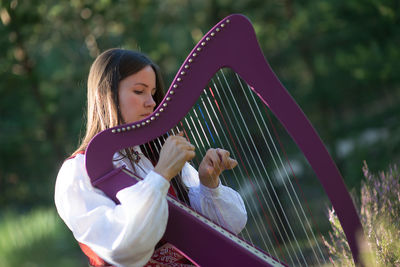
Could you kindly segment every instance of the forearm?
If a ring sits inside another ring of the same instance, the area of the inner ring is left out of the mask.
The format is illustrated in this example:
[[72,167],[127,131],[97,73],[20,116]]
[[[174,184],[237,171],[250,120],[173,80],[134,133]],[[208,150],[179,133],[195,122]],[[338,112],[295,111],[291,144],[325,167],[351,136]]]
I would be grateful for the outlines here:
[[[109,262],[115,264],[120,264],[124,266],[142,266],[148,261],[153,253],[155,246],[165,232],[168,216],[168,208],[166,198],[166,189],[152,184],[144,183],[120,191],[117,196],[122,205],[118,205],[112,215],[107,217],[113,217],[111,223],[121,224],[122,227],[114,234],[114,243],[108,247],[99,247],[99,250],[93,247],[92,249]],[[161,183],[160,179],[165,179],[160,177],[152,177],[152,183]]]
[[238,193],[232,189],[221,184],[217,188],[213,189],[201,185],[197,187],[190,188],[189,195],[191,205],[195,210],[221,226],[237,234],[245,227],[247,220],[247,213],[242,199]]
[[68,174],[61,170],[57,181],[55,201],[59,214],[71,230],[78,241],[87,245],[107,262],[117,265],[131,266],[144,265],[152,255],[154,247],[164,233],[168,216],[168,210],[166,196],[169,184],[165,179],[151,172],[144,180],[135,185],[120,191],[117,196],[121,204],[117,205],[98,190],[91,186],[87,176],[80,176],[71,181],[68,177],[59,177]]
[[198,177],[198,173],[190,164],[186,164],[182,171],[182,177],[185,184],[189,189],[189,195],[191,206],[198,212],[233,232],[238,233],[244,228],[247,221],[247,213],[242,198],[237,192],[230,188],[222,185],[221,183],[214,189],[203,186],[200,182]]

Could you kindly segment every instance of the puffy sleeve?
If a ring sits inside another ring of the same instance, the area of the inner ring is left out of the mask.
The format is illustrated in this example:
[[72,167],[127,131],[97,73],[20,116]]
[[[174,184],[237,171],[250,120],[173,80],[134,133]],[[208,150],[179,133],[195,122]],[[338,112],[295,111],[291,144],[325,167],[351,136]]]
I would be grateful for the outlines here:
[[189,196],[191,207],[214,222],[236,234],[238,234],[245,227],[247,220],[247,214],[243,200],[240,195],[236,191],[229,187],[225,186],[220,183],[218,187],[214,188],[209,188],[202,185],[199,181],[198,173],[190,164],[186,164],[182,171],[183,182],[189,187]]
[[55,192],[55,203],[60,216],[72,232],[76,240],[88,246],[104,260],[118,266],[143,266],[151,258],[156,244],[161,238],[165,231],[168,217],[168,209],[166,197],[170,182],[151,170],[143,180],[132,186],[118,192],[117,197],[121,204],[117,205],[100,191],[92,186],[84,166],[84,155],[78,155],[74,158],[67,160],[61,168],[57,177]]

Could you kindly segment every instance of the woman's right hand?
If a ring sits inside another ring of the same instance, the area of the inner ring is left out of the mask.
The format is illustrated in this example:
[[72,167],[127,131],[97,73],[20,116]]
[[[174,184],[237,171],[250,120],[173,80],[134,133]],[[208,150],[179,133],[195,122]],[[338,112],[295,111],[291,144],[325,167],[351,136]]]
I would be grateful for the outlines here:
[[182,136],[184,134],[180,133],[179,135],[173,136],[169,136],[166,140],[160,152],[159,160],[154,170],[156,172],[162,176],[169,181],[179,173],[182,169],[185,163],[190,160],[194,158],[195,154],[195,147]]

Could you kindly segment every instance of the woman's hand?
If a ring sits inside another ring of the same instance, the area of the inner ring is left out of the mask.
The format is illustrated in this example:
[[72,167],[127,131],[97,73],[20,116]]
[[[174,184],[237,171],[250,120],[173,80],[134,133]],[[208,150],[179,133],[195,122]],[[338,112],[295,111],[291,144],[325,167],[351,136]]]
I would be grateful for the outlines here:
[[181,171],[183,167],[186,162],[191,160],[195,155],[195,147],[183,137],[181,132],[181,134],[174,136],[168,137],[163,146],[160,152],[159,160],[154,170],[156,172],[162,176],[169,181],[174,177]]
[[200,181],[204,186],[211,188],[216,188],[219,184],[219,176],[224,170],[233,168],[237,165],[237,161],[229,157],[230,155],[229,151],[217,148],[218,149],[209,149],[206,154],[201,163],[198,170]]

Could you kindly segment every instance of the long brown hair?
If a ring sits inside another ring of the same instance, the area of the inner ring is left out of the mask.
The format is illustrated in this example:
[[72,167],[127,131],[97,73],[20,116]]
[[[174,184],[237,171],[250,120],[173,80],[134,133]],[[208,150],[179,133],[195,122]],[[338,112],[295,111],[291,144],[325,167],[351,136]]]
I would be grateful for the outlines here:
[[119,108],[118,89],[120,81],[129,76],[138,72],[147,66],[151,66],[156,74],[156,91],[154,98],[157,106],[160,104],[164,96],[164,86],[159,67],[154,63],[144,54],[136,51],[114,48],[106,51],[99,55],[93,63],[90,69],[87,86],[87,112],[86,133],[77,149],[73,154],[86,150],[91,139],[98,133],[104,130],[118,125],[124,123]]
[[[138,72],[147,66],[151,66],[155,73],[156,77],[156,92],[153,98],[157,106],[161,103],[164,97],[164,85],[159,67],[154,63],[145,55],[139,52],[135,51],[114,48],[106,51],[99,55],[91,66],[88,78],[87,89],[87,112],[86,133],[78,148],[73,154],[74,155],[79,152],[85,151],[92,138],[98,133],[104,130],[124,123],[119,107],[118,90],[120,81],[129,76]],[[154,165],[158,162],[159,154],[155,140],[148,143],[140,146],[145,156],[151,160]],[[189,199],[187,194],[187,190],[181,179],[181,174],[179,174],[172,180],[173,187],[177,189],[178,198],[189,204]],[[121,155],[128,158],[132,165],[133,170],[135,170],[134,162],[132,154],[128,148]],[[163,138],[161,138],[160,142],[163,142]]]

